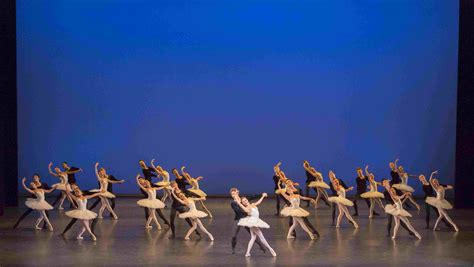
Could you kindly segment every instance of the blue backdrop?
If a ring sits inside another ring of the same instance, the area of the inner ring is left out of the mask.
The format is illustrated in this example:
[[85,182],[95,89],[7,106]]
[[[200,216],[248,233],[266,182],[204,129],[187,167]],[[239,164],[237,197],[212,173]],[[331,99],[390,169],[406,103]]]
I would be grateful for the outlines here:
[[[443,182],[453,182],[454,170],[458,19],[458,1],[210,1],[39,1],[19,0],[17,5],[19,133],[19,174],[24,177],[38,171],[50,184],[57,180],[47,174],[47,164],[51,161],[59,165],[62,160],[85,170],[77,177],[82,188],[97,187],[92,165],[97,161],[118,177],[127,179],[126,184],[116,186],[118,193],[138,193],[134,177],[140,170],[136,161],[154,159],[166,169],[186,165],[191,175],[203,175],[202,188],[209,193],[226,193],[231,186],[237,186],[244,192],[273,191],[272,166],[280,160],[288,176],[300,182],[305,181],[301,161],[307,159],[326,176],[331,168],[343,179],[354,185],[355,168],[369,163],[378,180],[389,175],[388,162],[398,157],[410,174],[428,173],[438,168]],[[420,189],[419,182],[412,179],[410,183]]]

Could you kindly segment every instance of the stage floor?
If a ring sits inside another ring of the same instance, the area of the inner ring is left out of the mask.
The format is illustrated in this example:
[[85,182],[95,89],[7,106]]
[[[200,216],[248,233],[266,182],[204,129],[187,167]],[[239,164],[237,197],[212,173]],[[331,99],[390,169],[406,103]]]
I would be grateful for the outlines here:
[[[260,208],[261,218],[272,227],[263,233],[278,255],[274,258],[261,252],[255,244],[251,258],[243,257],[250,235],[244,231],[240,232],[236,253],[232,256],[230,243],[233,220],[233,212],[230,207],[230,199],[208,199],[207,206],[214,214],[214,219],[203,219],[204,224],[215,237],[215,241],[211,242],[206,238],[197,241],[194,234],[189,242],[182,239],[189,226],[180,219],[176,219],[177,239],[168,239],[171,231],[166,227],[162,230],[144,230],[144,211],[135,204],[138,199],[130,198],[117,199],[116,211],[120,218],[118,221],[107,218],[98,222],[96,230],[98,241],[94,242],[87,237],[80,242],[75,239],[80,226],[76,224],[65,239],[58,236],[70,219],[61,212],[55,210],[50,212],[51,220],[55,229],[53,233],[46,230],[40,231],[33,230],[33,226],[38,214],[33,212],[16,230],[10,228],[25,209],[23,204],[18,208],[7,209],[5,216],[0,217],[0,266],[16,264],[27,265],[169,265],[267,265],[369,265],[376,266],[389,265],[412,266],[474,266],[474,210],[454,210],[449,213],[460,228],[460,233],[451,232],[442,224],[442,231],[436,232],[424,228],[424,209],[419,213],[410,211],[414,216],[411,221],[424,239],[419,241],[411,237],[401,227],[396,241],[386,236],[386,215],[381,215],[369,221],[365,204],[361,202],[361,216],[355,218],[361,227],[356,231],[346,220],[339,230],[331,226],[331,210],[322,204],[315,212],[314,208],[306,208],[312,212],[310,219],[321,233],[321,238],[312,242],[300,228],[296,240],[287,240],[288,219],[275,216],[275,199],[267,199]],[[165,216],[169,215],[169,209],[164,209]],[[433,216],[431,225],[436,221]]]

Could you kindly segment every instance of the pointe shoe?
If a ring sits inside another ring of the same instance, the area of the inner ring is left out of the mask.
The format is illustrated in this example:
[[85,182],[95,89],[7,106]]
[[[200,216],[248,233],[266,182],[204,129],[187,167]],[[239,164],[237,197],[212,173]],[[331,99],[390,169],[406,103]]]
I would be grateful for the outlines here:
[[210,234],[209,239],[212,241],[214,241],[214,237],[211,235]]
[[339,228],[340,228],[340,225],[337,225],[334,227]]
[[422,239],[420,235],[421,234],[416,233],[415,235],[420,241]]
[[310,239],[312,240],[316,239],[315,238],[313,234],[310,234]]
[[374,217],[371,215],[369,215],[369,219],[372,219]]
[[393,239],[395,239],[395,236],[390,237]]
[[64,210],[64,208],[63,207],[59,207],[58,210]]
[[184,237],[184,240],[190,240],[190,237]]
[[53,227],[51,225],[49,228],[48,226],[48,230],[51,232],[53,232]]
[[295,237],[291,235],[289,235],[288,234],[287,239],[295,239]]
[[354,224],[355,229],[358,229],[359,227],[359,225],[358,224]]
[[459,232],[459,230],[457,226],[454,226],[454,230],[457,232]]
[[276,252],[272,249],[271,248],[270,252],[274,258],[275,257],[277,256]]
[[83,237],[81,236],[77,236],[76,239],[79,240],[83,240]]
[[98,240],[97,239],[95,235],[92,235],[92,240],[94,241]]
[[250,257],[252,255],[250,253],[246,253],[245,256],[246,257]]
[[114,215],[113,218],[114,220],[118,220],[119,219],[117,215]]
[[100,215],[96,218],[101,219],[105,218],[101,215]]
[[36,230],[42,230],[42,228],[37,226],[36,224],[35,229]]
[[149,225],[146,225],[145,228],[148,229],[152,229],[153,227]]

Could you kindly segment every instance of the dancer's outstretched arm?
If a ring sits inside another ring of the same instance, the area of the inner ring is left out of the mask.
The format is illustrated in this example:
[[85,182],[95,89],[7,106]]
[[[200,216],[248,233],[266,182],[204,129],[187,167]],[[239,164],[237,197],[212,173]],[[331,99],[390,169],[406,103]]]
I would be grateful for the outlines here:
[[28,192],[32,194],[35,194],[35,192],[27,187],[25,183],[26,179],[25,176],[22,180],[22,185],[24,189]]
[[256,206],[260,205],[265,197],[267,197],[267,194],[266,193],[262,193],[262,195],[258,201],[254,203],[251,203]]
[[137,174],[136,179],[137,184],[140,188],[141,189],[146,192],[147,188],[143,187],[140,183],[139,181],[140,175],[141,174]]
[[95,173],[98,180],[100,180],[100,177],[98,171],[99,162],[96,162],[95,165]]
[[42,190],[46,193],[50,193],[54,191],[55,190],[56,190],[57,185],[54,185],[52,188],[48,189],[44,189]]
[[395,170],[393,171],[398,172],[398,163],[399,159],[398,158],[394,161],[395,169]]
[[53,172],[51,168],[51,167],[53,164],[51,161],[48,165],[48,170],[50,174],[56,177],[60,176],[58,174]]

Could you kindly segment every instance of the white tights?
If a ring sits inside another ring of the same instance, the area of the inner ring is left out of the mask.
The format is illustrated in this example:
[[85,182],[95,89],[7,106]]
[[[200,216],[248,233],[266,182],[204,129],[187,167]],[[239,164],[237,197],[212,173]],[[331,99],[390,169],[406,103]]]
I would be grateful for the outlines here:
[[248,257],[250,256],[250,252],[255,242],[257,237],[259,238],[261,242],[270,252],[273,256],[276,256],[276,254],[274,250],[270,246],[263,235],[263,234],[260,228],[255,227],[251,227],[250,230],[251,238],[248,244],[247,251],[245,256]]

